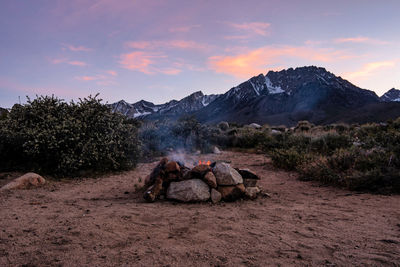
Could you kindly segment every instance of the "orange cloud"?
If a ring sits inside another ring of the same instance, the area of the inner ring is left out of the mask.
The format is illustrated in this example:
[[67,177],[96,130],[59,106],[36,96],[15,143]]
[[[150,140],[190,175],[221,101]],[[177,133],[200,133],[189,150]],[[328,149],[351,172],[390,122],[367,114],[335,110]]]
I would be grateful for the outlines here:
[[331,62],[336,60],[341,57],[345,56],[344,52],[327,49],[318,49],[300,46],[299,47],[293,46],[286,46],[280,47],[266,46],[240,54],[233,56],[216,56],[208,58],[211,69],[219,73],[225,73],[233,75],[240,78],[246,78],[256,74],[265,72],[265,70],[273,65],[289,65],[284,63],[291,59],[300,59],[323,62]]
[[367,77],[371,75],[375,72],[383,68],[388,68],[393,67],[396,65],[396,61],[380,61],[378,62],[371,62],[364,65],[362,67],[360,70],[353,72],[345,73],[343,76],[347,77],[349,79],[362,79]]

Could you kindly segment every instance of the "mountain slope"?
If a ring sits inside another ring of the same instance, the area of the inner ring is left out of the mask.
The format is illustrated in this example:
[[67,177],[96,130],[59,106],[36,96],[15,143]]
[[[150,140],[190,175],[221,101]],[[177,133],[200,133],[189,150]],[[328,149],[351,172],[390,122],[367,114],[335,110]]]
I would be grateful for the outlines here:
[[113,112],[118,112],[129,117],[134,118],[140,118],[153,119],[163,117],[178,117],[183,115],[190,114],[198,110],[203,108],[216,99],[217,95],[204,95],[200,90],[178,101],[176,100],[172,100],[164,104],[154,105],[156,104],[143,100],[130,104],[123,100],[112,104],[110,106]]
[[375,92],[359,88],[347,81],[330,73],[323,68],[311,66],[284,70],[277,72],[271,71],[265,76],[261,74],[231,89],[226,93],[220,96],[208,106],[195,113],[201,122],[217,122],[223,120],[244,123],[254,122],[263,123],[293,125],[299,120],[309,120],[316,123],[321,123],[331,116],[343,110],[360,107],[367,104],[381,102]]
[[380,97],[381,101],[386,102],[400,102],[400,90],[393,88],[392,88],[383,95]]

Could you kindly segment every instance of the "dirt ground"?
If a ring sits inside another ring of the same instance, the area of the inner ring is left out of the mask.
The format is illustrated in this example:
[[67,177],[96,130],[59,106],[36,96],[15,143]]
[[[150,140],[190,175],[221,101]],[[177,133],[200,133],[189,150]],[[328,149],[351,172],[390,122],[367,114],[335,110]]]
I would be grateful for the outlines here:
[[[383,266],[400,266],[400,195],[388,196],[356,193],[336,188],[321,186],[317,183],[297,181],[296,174],[274,169],[267,158],[261,155],[225,151],[222,155],[202,155],[199,159],[208,160],[223,159],[231,161],[234,167],[246,167],[252,169],[262,177],[259,185],[271,196],[232,203],[220,203],[215,205],[208,203],[186,204],[163,201],[152,203],[143,202],[141,194],[135,192],[135,184],[140,184],[156,163],[140,164],[136,170],[105,177],[55,182],[51,181],[42,188],[0,193],[0,266],[271,266],[358,266],[362,265]],[[199,160],[198,156],[191,156],[192,161]]]

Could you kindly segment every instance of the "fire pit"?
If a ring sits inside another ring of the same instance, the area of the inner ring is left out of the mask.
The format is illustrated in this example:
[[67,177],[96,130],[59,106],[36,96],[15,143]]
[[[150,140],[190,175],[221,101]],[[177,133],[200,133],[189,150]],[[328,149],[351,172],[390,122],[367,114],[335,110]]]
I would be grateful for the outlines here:
[[255,199],[260,192],[257,183],[260,178],[253,172],[247,169],[240,169],[231,167],[229,163],[223,162],[198,161],[198,165],[191,169],[187,167],[182,163],[178,161],[172,161],[167,158],[163,158],[157,165],[146,179],[145,184],[147,189],[144,195],[144,199],[149,202],[153,202],[160,198],[164,198],[184,202],[198,202],[211,200],[214,203],[221,201],[232,201],[243,198]]

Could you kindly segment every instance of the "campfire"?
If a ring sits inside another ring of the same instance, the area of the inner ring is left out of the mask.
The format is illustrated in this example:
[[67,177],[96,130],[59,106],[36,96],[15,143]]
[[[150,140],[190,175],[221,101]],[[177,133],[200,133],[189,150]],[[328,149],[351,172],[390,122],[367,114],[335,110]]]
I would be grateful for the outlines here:
[[247,169],[240,169],[231,167],[227,162],[212,162],[208,160],[199,160],[196,166],[191,169],[185,166],[184,163],[163,158],[157,165],[146,179],[145,182],[147,189],[144,194],[144,199],[149,202],[153,202],[159,199],[164,198],[184,202],[197,202],[210,200],[214,203],[221,201],[232,201],[243,198],[255,199],[260,192],[257,183],[260,178],[254,173]]

